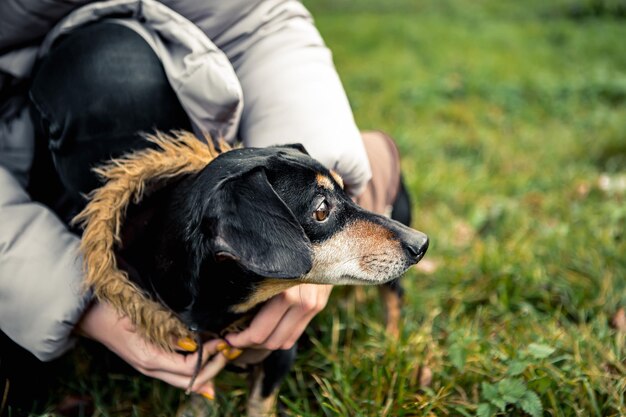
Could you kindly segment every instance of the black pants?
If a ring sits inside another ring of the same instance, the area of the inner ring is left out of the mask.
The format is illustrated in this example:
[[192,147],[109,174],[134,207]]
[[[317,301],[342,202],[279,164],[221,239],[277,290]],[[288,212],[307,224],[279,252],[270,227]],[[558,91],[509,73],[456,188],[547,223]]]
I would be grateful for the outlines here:
[[84,194],[100,184],[91,168],[128,151],[148,146],[140,134],[157,130],[191,129],[190,122],[168,81],[158,57],[144,39],[129,28],[113,23],[104,22],[81,28],[58,40],[49,54],[38,63],[30,91],[32,117],[35,124],[37,147],[29,190],[32,196],[50,206],[67,221],[84,203]]
[[[114,23],[98,23],[77,30],[58,40],[48,55],[42,58],[36,67],[30,91],[32,114],[36,132],[36,150],[31,173],[29,191],[34,199],[48,205],[67,223],[86,203],[84,195],[97,186],[99,182],[91,168],[123,153],[149,145],[140,134],[156,130],[191,129],[190,122],[168,81],[158,57],[146,42],[132,30]],[[43,364],[0,332],[0,406],[8,380],[9,401],[14,415],[17,407],[27,411],[37,401],[44,405],[54,377],[51,373],[59,368],[54,364]]]

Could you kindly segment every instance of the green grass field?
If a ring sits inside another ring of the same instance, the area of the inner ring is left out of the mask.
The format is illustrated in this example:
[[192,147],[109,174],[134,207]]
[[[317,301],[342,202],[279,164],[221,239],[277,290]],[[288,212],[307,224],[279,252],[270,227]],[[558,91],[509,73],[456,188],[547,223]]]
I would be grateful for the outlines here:
[[[434,0],[356,1],[306,1],[332,51],[361,129],[383,129],[399,140],[405,176],[415,202],[413,226],[428,233],[432,244],[423,265],[405,276],[406,299],[400,340],[385,336],[382,309],[375,289],[335,292],[327,309],[319,315],[309,333],[313,347],[300,353],[296,367],[282,388],[280,400],[286,416],[492,416],[626,416],[626,330],[611,327],[612,317],[626,299],[626,21],[611,10],[624,2],[574,1],[542,2]],[[95,415],[168,416],[175,410],[182,393],[155,381],[112,374],[70,381],[67,387],[94,395],[101,410]],[[241,416],[246,395],[244,378],[226,373],[218,379],[218,400],[223,416]],[[605,12],[586,15],[596,4],[606,4]]]

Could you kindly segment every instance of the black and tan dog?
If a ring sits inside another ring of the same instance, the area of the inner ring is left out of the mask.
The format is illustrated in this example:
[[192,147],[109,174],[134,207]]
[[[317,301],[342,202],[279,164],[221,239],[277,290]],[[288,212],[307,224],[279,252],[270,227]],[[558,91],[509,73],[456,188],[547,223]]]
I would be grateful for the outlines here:
[[[270,147],[261,149],[243,148],[222,152],[188,134],[173,136],[158,136],[151,139],[157,146],[115,161],[98,171],[107,183],[92,194],[91,201],[77,219],[85,226],[82,247],[87,268],[87,281],[99,298],[106,300],[131,319],[149,340],[169,350],[172,337],[220,336],[234,323],[240,323],[266,300],[292,286],[304,283],[343,285],[371,285],[390,283],[422,258],[428,246],[426,235],[388,218],[364,210],[355,204],[343,190],[341,178],[308,155],[300,145]],[[276,351],[257,367],[248,410],[249,415],[269,415],[279,383],[290,369],[295,353],[293,349]]]

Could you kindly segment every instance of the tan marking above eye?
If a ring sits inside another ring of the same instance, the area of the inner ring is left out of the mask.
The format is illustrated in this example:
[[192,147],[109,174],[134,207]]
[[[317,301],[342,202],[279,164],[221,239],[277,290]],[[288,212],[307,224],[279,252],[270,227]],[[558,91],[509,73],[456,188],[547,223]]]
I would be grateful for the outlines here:
[[316,181],[319,186],[326,189],[330,190],[334,190],[334,185],[331,179],[327,176],[321,173],[318,173],[316,177]]
[[336,171],[332,170],[330,170],[330,173],[333,178],[339,185],[343,190],[344,188],[344,183],[342,178]]

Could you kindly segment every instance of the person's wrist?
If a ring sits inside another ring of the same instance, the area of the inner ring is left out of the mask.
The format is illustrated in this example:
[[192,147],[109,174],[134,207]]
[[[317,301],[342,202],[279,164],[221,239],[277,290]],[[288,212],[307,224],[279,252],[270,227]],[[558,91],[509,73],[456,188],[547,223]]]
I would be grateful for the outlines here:
[[92,319],[93,310],[98,302],[93,300],[85,309],[80,319],[76,324],[74,328],[74,333],[79,336],[87,338],[93,339],[91,334],[92,328],[91,329],[93,317]]
[[74,330],[79,335],[86,338],[97,341],[107,346],[107,336],[110,332],[107,330],[110,326],[109,322],[113,315],[107,314],[109,309],[113,311],[111,307],[103,303],[94,300],[87,308]]

